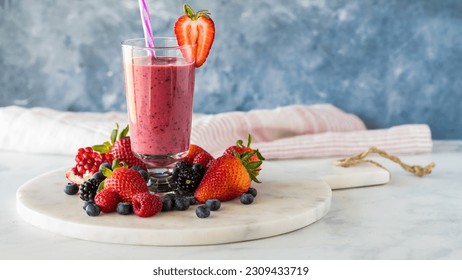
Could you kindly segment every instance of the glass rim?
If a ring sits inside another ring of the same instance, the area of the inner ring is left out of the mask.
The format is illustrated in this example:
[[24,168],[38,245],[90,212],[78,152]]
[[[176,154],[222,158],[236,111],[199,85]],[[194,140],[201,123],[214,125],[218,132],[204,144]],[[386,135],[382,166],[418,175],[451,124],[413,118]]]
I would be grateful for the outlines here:
[[148,47],[144,45],[143,46],[135,45],[134,42],[138,42],[140,41],[145,42],[145,38],[136,38],[128,39],[121,41],[121,46],[124,47],[130,47],[135,49],[144,50],[174,50],[192,47],[194,47],[194,45],[187,45],[179,46],[176,37],[154,37],[154,41],[159,40],[170,41],[174,41],[176,45],[168,46],[159,46],[155,45],[154,47]]

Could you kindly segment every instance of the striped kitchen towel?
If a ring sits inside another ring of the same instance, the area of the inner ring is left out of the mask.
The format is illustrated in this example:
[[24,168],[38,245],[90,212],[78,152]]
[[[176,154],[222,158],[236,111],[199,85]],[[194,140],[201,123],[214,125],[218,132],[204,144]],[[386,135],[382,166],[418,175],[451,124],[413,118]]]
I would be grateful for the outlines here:
[[191,141],[201,146],[215,156],[221,154],[223,150],[238,139],[246,140],[249,133],[253,136],[252,147],[259,149],[264,156],[269,159],[309,158],[320,157],[345,156],[364,151],[373,146],[397,154],[406,154],[432,152],[432,141],[430,128],[424,124],[402,125],[385,129],[367,130],[365,124],[355,115],[346,113],[334,106],[329,104],[307,106],[303,105],[286,106],[270,110],[254,110],[247,112],[232,112],[199,117],[194,121]]
[[[229,146],[234,144],[238,138],[246,140],[249,133],[253,138],[252,147],[258,148],[267,159],[311,158],[318,157],[345,156],[364,151],[372,146],[397,154],[423,153],[432,151],[432,141],[429,126],[422,124],[402,125],[384,129],[368,130],[363,122],[357,116],[345,112],[330,104],[319,105],[294,105],[265,110],[261,109],[244,112],[229,112],[210,115],[194,114],[192,128],[191,143],[198,144],[215,156],[219,155]],[[122,128],[127,122],[126,113],[118,112],[99,113],[59,111],[47,108],[25,108],[16,106],[0,107],[0,149],[24,152],[62,154],[74,155],[78,148],[102,143],[107,140],[117,121]]]

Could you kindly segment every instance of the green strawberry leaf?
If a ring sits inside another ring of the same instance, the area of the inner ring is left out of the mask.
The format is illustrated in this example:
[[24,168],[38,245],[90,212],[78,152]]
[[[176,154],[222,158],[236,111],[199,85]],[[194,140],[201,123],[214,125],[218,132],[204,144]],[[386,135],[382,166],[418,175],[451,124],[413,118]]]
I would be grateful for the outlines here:
[[115,169],[120,167],[120,162],[118,158],[114,158],[116,159],[113,159],[112,168],[112,170],[116,170]]
[[250,172],[249,171],[249,175],[252,180],[253,181],[257,183],[261,183],[261,181],[259,181],[254,173]]
[[249,162],[246,166],[250,169],[256,169],[262,165],[262,161],[255,161],[253,162]]
[[112,144],[114,144],[116,142],[118,134],[119,126],[118,122],[117,124],[116,122],[116,128],[114,130],[113,129],[110,137],[111,143]]
[[98,192],[99,192],[104,189],[104,179],[99,185],[97,191]]
[[122,131],[119,136],[118,139],[120,140],[122,138],[126,137],[128,135],[129,129],[129,125],[127,125]]
[[255,155],[255,152],[245,151],[247,152],[242,153],[241,156],[241,160],[243,163],[247,163],[252,156]]
[[258,149],[256,150],[255,151],[258,159],[262,161],[265,160],[265,159],[259,151]]
[[105,142],[105,143],[97,145],[92,146],[92,148],[93,150],[98,152],[102,154],[104,153],[108,153],[110,151],[111,147],[110,143],[109,142]]
[[113,171],[111,169],[104,167],[101,169],[101,171],[106,178],[111,176]]
[[240,158],[241,158],[241,156],[238,152],[233,149],[232,148],[232,152],[235,157]]

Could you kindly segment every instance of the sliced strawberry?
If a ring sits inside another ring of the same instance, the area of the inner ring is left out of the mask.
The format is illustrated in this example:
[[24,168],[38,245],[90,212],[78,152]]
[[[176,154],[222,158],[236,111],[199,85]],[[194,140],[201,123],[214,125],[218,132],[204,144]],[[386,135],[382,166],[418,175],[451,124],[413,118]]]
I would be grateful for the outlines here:
[[188,45],[193,45],[193,52],[195,59],[195,66],[198,67],[202,66],[208,56],[214,40],[215,32],[215,28],[213,20],[211,19],[207,10],[201,10],[196,13],[188,4],[184,4],[184,9],[185,15],[180,16],[175,23],[174,27],[174,31],[176,35],[179,46]]

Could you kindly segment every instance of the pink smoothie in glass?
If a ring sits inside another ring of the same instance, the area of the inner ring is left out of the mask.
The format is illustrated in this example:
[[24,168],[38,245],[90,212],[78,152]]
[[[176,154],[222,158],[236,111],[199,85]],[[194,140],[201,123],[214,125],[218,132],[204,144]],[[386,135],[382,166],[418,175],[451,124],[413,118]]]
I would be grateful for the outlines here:
[[192,116],[195,73],[194,63],[179,62],[175,57],[145,57],[135,59],[133,64],[124,64],[124,72],[132,149],[135,153],[143,155],[175,155],[186,152],[189,148]]

